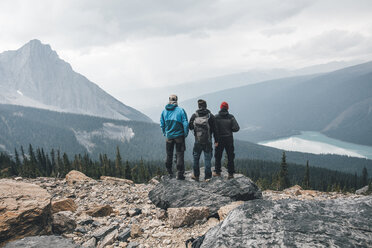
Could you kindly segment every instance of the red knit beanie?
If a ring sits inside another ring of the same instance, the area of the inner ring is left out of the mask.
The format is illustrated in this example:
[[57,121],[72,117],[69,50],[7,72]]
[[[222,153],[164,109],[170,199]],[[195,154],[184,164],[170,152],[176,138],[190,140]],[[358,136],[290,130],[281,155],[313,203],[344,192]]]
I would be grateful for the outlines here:
[[227,102],[222,102],[220,108],[220,109],[224,109],[223,108],[228,110],[229,108],[229,106]]

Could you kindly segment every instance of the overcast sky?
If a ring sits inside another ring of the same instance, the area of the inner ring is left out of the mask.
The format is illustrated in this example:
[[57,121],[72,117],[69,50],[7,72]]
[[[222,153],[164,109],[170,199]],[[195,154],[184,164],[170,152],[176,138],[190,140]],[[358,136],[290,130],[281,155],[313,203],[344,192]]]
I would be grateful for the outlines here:
[[254,69],[279,68],[293,69],[333,61],[372,60],[372,0],[303,0],[188,0],[100,0],[0,0],[0,51],[17,49],[30,40],[37,39],[52,46],[62,59],[70,63],[76,71],[81,73],[113,95],[117,89],[160,86]]

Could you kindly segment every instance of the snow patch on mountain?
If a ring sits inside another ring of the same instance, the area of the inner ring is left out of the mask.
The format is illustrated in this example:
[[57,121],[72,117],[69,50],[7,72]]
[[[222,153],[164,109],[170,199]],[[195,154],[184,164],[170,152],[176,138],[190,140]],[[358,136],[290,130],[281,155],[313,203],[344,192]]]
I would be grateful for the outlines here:
[[15,112],[14,111],[13,116],[23,117],[23,113],[21,112]]
[[2,144],[0,144],[0,150],[7,151],[6,146]]
[[72,129],[78,142],[87,149],[88,152],[91,153],[96,145],[94,141],[95,138],[117,140],[121,142],[129,142],[135,135],[133,129],[127,126],[116,125],[112,123],[104,123],[102,128],[94,131],[89,132],[85,131],[77,131]]

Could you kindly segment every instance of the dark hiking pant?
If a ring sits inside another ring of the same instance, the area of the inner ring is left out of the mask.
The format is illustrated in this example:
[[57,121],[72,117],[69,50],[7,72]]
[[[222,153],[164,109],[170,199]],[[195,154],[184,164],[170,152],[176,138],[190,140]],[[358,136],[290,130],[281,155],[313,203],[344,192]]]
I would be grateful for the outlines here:
[[200,170],[199,163],[200,157],[202,152],[204,152],[205,175],[205,179],[208,179],[212,177],[211,167],[212,151],[213,151],[212,147],[212,143],[202,144],[195,142],[194,144],[193,153],[193,157],[194,161],[193,166],[193,171],[195,176],[198,177],[200,176]]
[[174,139],[167,139],[166,142],[166,155],[167,153],[166,162],[166,166],[167,170],[170,175],[173,175],[172,168],[172,164],[174,147],[176,147],[176,160],[177,174],[177,178],[181,178],[180,179],[184,178],[185,167],[184,164],[184,151],[186,150],[185,139],[183,136],[182,137],[178,137]]
[[234,167],[234,160],[235,156],[234,151],[233,137],[220,137],[218,143],[218,145],[215,150],[215,172],[217,173],[221,173],[221,161],[224,149],[225,150],[226,150],[228,161],[227,168],[228,166],[228,172],[229,174],[233,174],[235,172]]

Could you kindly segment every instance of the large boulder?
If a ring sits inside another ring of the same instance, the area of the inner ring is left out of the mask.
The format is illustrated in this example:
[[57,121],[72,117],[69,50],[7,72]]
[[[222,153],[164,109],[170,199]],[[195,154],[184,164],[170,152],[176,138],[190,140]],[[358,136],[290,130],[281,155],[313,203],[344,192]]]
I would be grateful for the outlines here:
[[149,199],[158,207],[164,209],[172,208],[205,206],[209,207],[210,215],[216,215],[219,208],[235,201],[245,201],[262,198],[261,190],[258,187],[251,179],[240,174],[236,174],[234,179],[228,180],[222,177],[213,177],[209,182],[197,182],[190,179],[190,172],[186,176],[186,180],[178,180],[174,178],[163,177],[161,182],[155,186],[155,188],[149,192]]
[[70,239],[64,238],[60,236],[56,236],[52,235],[53,236],[40,236],[28,237],[15,241],[9,243],[3,248],[18,248],[22,247],[27,248],[27,247],[38,248],[52,248],[50,247],[59,248],[78,248],[79,246],[73,243]]
[[322,247],[372,247],[372,197],[364,197],[356,199],[341,199],[322,201],[306,201],[291,199],[284,199],[275,201],[265,200],[256,200],[247,202],[235,209],[231,211],[224,221],[207,232],[201,247],[209,248],[218,247]]
[[66,180],[68,184],[80,183],[92,181],[96,181],[95,180],[87,176],[83,173],[75,170],[71,170],[65,177]]
[[22,238],[26,236],[49,234],[51,233],[51,203],[50,205],[51,195],[46,190],[36,185],[7,179],[0,179],[0,246],[4,243],[11,240]]

